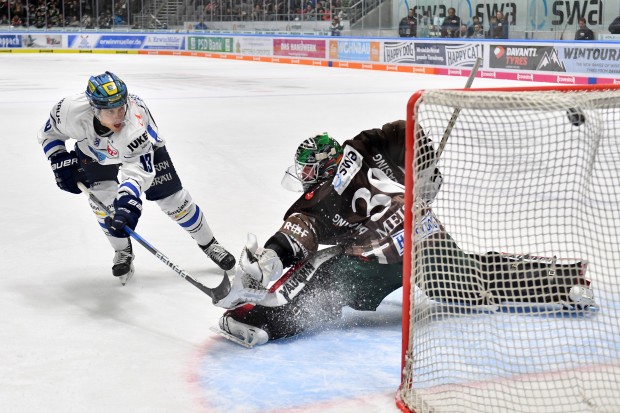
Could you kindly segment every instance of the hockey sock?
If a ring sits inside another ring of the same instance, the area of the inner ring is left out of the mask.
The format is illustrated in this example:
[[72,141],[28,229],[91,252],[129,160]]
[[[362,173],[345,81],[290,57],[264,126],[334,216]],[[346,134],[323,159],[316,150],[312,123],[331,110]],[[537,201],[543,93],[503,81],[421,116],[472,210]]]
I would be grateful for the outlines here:
[[213,234],[200,208],[194,202],[187,190],[182,189],[172,195],[156,201],[158,205],[172,220],[178,224],[194,238],[199,245],[207,245],[213,238]]

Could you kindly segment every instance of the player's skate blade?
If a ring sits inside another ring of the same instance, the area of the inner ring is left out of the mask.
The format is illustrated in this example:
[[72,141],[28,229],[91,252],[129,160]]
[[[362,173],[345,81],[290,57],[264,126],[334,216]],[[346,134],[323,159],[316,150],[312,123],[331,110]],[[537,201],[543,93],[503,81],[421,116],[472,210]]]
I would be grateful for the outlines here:
[[133,277],[135,270],[133,264],[132,264],[130,268],[129,272],[118,277],[123,287],[124,286],[125,286],[128,281]]

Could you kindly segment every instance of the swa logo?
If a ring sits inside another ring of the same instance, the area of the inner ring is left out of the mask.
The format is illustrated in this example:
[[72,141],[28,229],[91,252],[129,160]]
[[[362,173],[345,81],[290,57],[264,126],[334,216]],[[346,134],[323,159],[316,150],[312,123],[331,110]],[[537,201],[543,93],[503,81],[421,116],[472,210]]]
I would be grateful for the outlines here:
[[499,46],[497,46],[496,48],[495,46],[494,53],[495,57],[499,59],[503,57],[505,54],[505,50],[503,47]]

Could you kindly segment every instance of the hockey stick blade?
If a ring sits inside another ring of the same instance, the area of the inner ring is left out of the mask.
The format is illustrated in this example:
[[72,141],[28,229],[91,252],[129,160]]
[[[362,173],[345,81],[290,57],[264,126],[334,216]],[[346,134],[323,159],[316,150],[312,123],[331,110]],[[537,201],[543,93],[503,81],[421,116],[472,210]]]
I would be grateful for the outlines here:
[[[218,302],[228,294],[231,287],[229,277],[225,271],[223,281],[217,287],[211,288],[204,285],[195,279],[188,273],[179,267],[167,257],[134,231],[127,227],[124,227],[125,232],[139,243],[161,261],[186,280],[210,297],[213,303]],[[81,181],[76,184],[83,194],[87,195],[91,201],[104,211],[108,215],[110,215],[110,211]]]
[[220,284],[213,288],[207,287],[201,283],[197,281],[187,274],[184,278],[193,285],[206,294],[211,298],[214,304],[218,302],[224,298],[229,294],[231,288],[230,279],[227,273],[228,272],[224,272],[224,276]]

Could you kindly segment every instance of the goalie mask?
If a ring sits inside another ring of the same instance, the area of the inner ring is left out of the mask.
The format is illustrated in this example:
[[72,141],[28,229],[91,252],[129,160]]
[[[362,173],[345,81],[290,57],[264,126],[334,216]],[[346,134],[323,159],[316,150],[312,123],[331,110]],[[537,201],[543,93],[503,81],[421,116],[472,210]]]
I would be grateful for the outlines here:
[[90,77],[85,93],[91,105],[96,109],[113,109],[125,105],[127,101],[127,96],[128,94],[126,84],[114,74],[106,71],[104,74]]
[[334,176],[336,172],[338,164],[342,158],[343,150],[339,143],[330,137],[326,132],[307,139],[302,142],[297,148],[294,159],[294,165],[288,168],[282,181],[282,185],[287,189],[293,190],[299,192],[307,192],[318,183],[326,180]]

